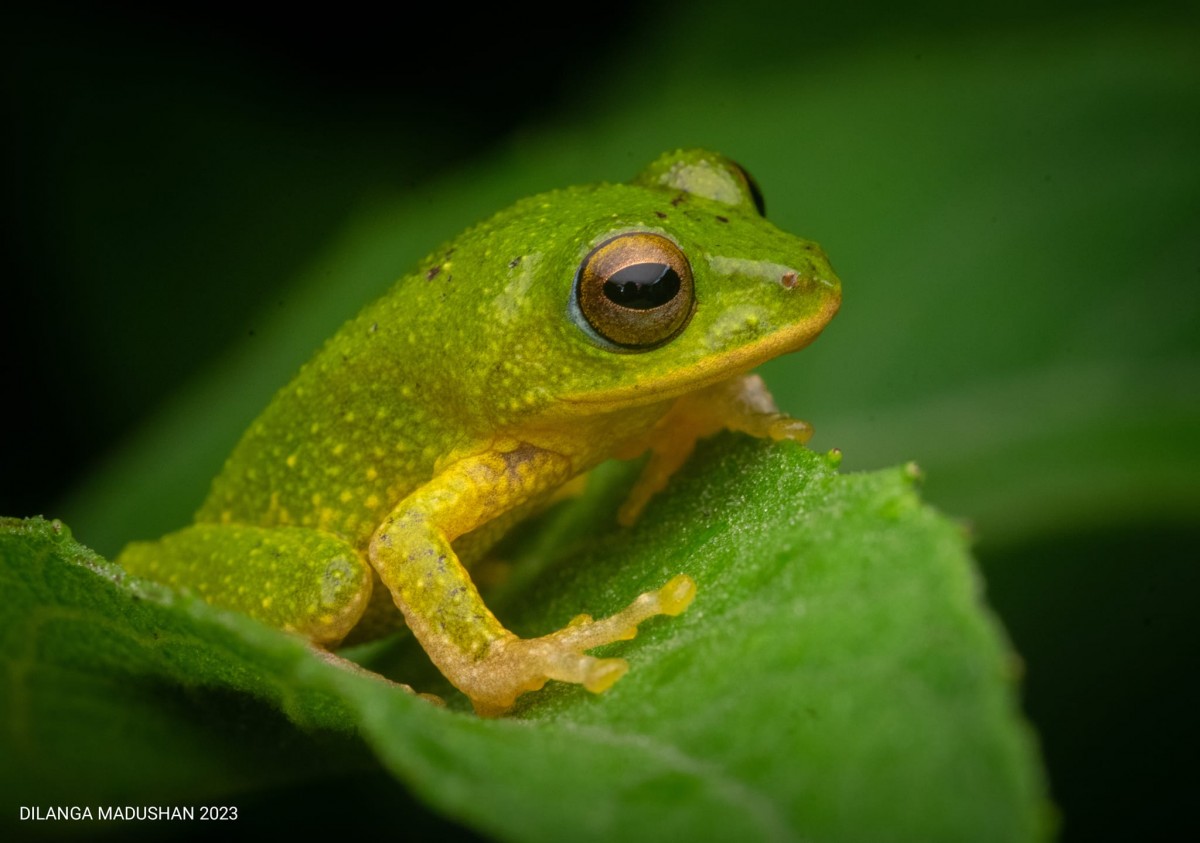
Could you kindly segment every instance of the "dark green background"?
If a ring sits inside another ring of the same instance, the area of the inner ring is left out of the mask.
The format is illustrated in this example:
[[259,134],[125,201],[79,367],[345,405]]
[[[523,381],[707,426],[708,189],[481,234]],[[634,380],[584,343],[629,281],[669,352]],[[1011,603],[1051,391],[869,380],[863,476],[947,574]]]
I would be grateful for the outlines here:
[[606,5],[579,19],[471,21],[449,11],[424,29],[351,17],[217,17],[197,8],[152,13],[8,11],[2,29],[8,130],[8,259],[0,318],[5,386],[0,513],[64,517],[80,540],[110,554],[130,534],[149,535],[182,523],[238,431],[319,340],[438,241],[521,195],[570,183],[626,179],[665,147],[708,144],[740,160],[761,182],[772,220],[826,246],[845,283],[844,311],[817,345],[765,373],[784,407],[815,422],[818,448],[842,447],[848,471],[916,459],[927,472],[927,498],[974,524],[988,593],[1026,662],[1026,708],[1039,730],[1066,840],[1166,837],[1195,790],[1194,659],[1200,397],[1200,16],[1182,4],[1003,3],[964,12],[954,4],[860,5],[848,10],[743,1],[734,10],[680,4]]

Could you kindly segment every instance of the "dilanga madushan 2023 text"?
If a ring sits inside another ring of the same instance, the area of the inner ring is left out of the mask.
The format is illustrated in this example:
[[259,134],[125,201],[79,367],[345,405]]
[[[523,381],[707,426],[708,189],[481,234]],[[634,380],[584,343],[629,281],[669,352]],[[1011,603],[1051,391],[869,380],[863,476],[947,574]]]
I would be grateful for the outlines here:
[[203,806],[107,805],[60,805],[56,806],[20,806],[18,816],[20,821],[181,821],[237,820],[237,807],[231,806],[207,805]]

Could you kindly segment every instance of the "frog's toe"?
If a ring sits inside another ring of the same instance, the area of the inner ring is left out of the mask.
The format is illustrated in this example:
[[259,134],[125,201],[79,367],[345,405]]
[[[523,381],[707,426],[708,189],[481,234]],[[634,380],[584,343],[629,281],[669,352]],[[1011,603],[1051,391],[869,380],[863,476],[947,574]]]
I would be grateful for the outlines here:
[[618,681],[629,670],[629,665],[624,659],[616,658],[593,659],[586,676],[581,683],[585,689],[593,693],[601,693],[605,691]]
[[690,576],[681,574],[673,578],[654,594],[662,614],[670,616],[677,616],[687,609],[695,597],[697,589],[696,583]]
[[690,576],[682,574],[673,578],[657,590],[644,593],[622,610],[607,618],[597,621],[586,615],[580,615],[559,631],[539,640],[554,641],[580,652],[612,642],[633,639],[636,635],[638,626],[646,620],[657,615],[675,616],[681,614],[690,604],[696,595],[696,584]]
[[552,637],[526,641],[534,657],[531,666],[535,674],[541,674],[541,681],[552,680],[578,684],[594,693],[601,693],[617,682],[629,669],[628,663],[622,658],[596,658],[582,653],[576,648],[554,641]]
[[774,441],[791,440],[805,445],[813,436],[813,427],[808,422],[783,415],[777,415],[767,426],[766,435]]

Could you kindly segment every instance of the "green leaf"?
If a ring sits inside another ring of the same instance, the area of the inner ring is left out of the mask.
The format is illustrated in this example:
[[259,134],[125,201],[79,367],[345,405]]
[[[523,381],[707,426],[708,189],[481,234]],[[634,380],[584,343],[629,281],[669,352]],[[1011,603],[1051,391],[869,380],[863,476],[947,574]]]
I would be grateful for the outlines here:
[[508,550],[544,563],[494,599],[503,620],[520,633],[548,632],[582,610],[602,615],[676,573],[689,572],[700,585],[697,600],[683,616],[648,623],[635,641],[605,648],[630,660],[631,672],[604,696],[557,684],[526,697],[509,719],[478,720],[435,679],[411,639],[353,651],[372,667],[448,696],[447,708],[433,705],[376,676],[321,655],[293,637],[134,578],[75,543],[58,522],[7,520],[0,531],[0,634],[4,663],[0,784],[32,805],[54,796],[72,801],[212,798],[311,774],[315,765],[362,769],[356,734],[396,780],[438,812],[501,839],[1031,840],[1046,833],[1045,787],[1030,732],[1017,714],[1013,683],[1017,662],[984,606],[961,528],[919,502],[911,468],[839,476],[827,458],[788,444],[773,446],[728,435],[706,445],[633,530],[609,527],[629,472],[605,470],[582,500],[560,508]]

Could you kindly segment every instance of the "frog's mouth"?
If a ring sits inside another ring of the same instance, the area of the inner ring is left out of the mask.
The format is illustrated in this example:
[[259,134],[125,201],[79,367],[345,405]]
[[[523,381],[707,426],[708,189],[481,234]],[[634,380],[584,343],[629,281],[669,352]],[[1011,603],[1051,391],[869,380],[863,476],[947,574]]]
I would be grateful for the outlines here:
[[612,408],[641,406],[675,398],[681,395],[711,386],[749,371],[775,357],[799,350],[813,342],[840,308],[840,296],[834,296],[826,301],[823,307],[810,317],[748,344],[704,360],[667,375],[643,380],[613,389],[563,396],[559,401],[569,414],[572,410],[593,414],[600,405]]

